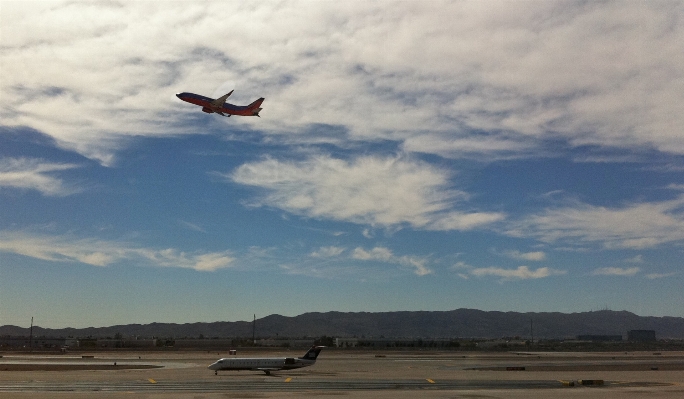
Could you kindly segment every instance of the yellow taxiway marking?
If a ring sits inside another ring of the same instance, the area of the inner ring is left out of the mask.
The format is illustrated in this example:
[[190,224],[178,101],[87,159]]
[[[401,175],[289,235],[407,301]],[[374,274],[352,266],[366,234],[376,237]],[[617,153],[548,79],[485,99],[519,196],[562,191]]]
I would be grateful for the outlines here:
[[150,378],[149,377],[148,381],[153,384],[156,384],[157,383],[154,379]]
[[289,377],[283,381],[287,383],[291,382],[292,378],[290,377]]
[[427,378],[426,381],[432,384],[436,383],[435,382],[434,380]]

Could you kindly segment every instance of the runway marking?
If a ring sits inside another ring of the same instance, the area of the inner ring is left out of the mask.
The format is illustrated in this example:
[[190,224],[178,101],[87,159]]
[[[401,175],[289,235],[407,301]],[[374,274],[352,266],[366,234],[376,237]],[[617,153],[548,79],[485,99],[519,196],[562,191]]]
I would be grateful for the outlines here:
[[150,378],[149,377],[148,381],[153,384],[156,384],[157,383],[154,379]]
[[[426,389],[425,383],[427,379],[405,380],[378,380],[374,381],[360,380],[341,380],[299,381],[295,384],[275,384],[271,381],[222,381],[210,382],[206,380],[180,381],[161,381],[155,384],[151,384],[143,380],[123,382],[112,382],[90,381],[62,383],[48,382],[0,382],[0,393],[7,392],[89,392],[96,391],[129,392],[149,392],[204,393],[250,391],[274,392],[339,391],[418,390]],[[436,390],[511,389],[521,390],[532,389],[559,389],[558,380],[523,380],[519,381],[483,380],[474,381],[454,380],[439,380],[429,387]],[[643,388],[667,386],[672,384],[648,382],[639,382],[625,385],[611,385],[615,387],[639,387]]]
[[290,377],[289,377],[283,381],[287,383],[291,382],[292,378]]
[[432,384],[436,383],[435,382],[434,380],[427,378],[426,381]]

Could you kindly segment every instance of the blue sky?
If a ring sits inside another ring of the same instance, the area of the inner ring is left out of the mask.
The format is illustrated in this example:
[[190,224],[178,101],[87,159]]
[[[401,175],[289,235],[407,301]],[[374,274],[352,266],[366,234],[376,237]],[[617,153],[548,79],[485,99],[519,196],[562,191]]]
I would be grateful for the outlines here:
[[[31,317],[44,327],[83,327],[133,323],[249,320],[271,314],[294,316],[305,312],[479,309],[485,310],[578,312],[608,308],[646,315],[684,317],[682,258],[684,251],[684,51],[682,2],[271,2],[245,2],[229,8],[220,2],[56,2],[0,2],[0,324],[28,325]],[[174,98],[175,93],[186,91],[216,97],[235,89],[231,102],[242,105],[265,96],[261,118],[215,116]]]

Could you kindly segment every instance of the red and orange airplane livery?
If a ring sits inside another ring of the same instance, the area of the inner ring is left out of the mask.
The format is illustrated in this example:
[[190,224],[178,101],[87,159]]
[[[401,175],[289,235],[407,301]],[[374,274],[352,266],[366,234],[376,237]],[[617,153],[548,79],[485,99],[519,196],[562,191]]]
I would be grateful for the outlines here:
[[208,113],[216,113],[223,116],[230,117],[231,115],[250,116],[259,116],[259,112],[263,109],[260,107],[265,98],[262,97],[246,106],[237,106],[224,101],[234,92],[232,91],[221,97],[214,99],[192,93],[185,92],[176,94],[178,98],[189,103],[197,105],[202,107],[202,111]]

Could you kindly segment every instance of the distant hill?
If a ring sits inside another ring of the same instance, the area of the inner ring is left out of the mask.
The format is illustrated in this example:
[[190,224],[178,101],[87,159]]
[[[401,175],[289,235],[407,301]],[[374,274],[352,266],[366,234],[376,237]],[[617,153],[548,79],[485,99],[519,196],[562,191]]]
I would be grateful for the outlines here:
[[[655,330],[658,339],[665,338],[684,339],[684,317],[651,317],[639,316],[626,311],[613,311],[607,310],[577,313],[529,313],[484,311],[469,309],[458,309],[450,311],[410,311],[370,313],[366,312],[352,313],[341,312],[307,313],[293,317],[272,315],[256,320],[257,337],[318,337],[323,335],[337,337],[354,337],[451,338],[496,338],[506,336],[530,337],[530,319],[533,323],[535,338],[569,338],[585,334],[626,335],[628,330],[642,329]],[[58,337],[112,337],[118,333],[124,336],[194,338],[199,336],[228,338],[252,336],[252,322],[241,321],[237,322],[191,323],[184,324],[162,323],[120,325],[105,327],[51,329],[34,326],[33,336]],[[30,329],[13,326],[1,326],[0,336],[28,336]]]

